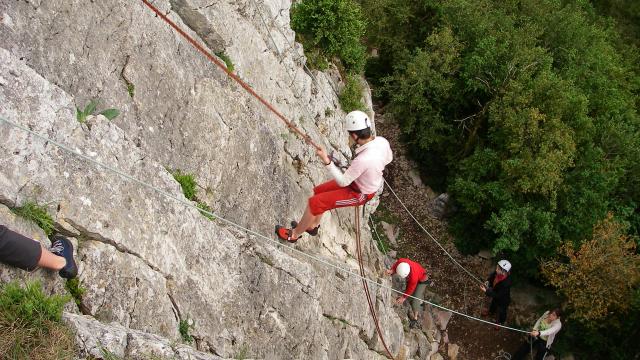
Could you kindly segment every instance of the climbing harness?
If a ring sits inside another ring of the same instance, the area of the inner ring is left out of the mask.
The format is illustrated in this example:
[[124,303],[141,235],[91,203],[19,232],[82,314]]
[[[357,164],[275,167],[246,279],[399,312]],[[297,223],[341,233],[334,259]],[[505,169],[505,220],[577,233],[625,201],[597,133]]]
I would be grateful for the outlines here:
[[373,318],[378,336],[382,343],[384,348],[388,355],[390,359],[395,360],[387,345],[385,341],[382,333],[380,329],[379,321],[375,309],[375,305],[372,300],[365,273],[361,247],[360,227],[359,206],[355,206],[354,209],[355,222],[356,238],[356,244],[358,259],[359,268],[363,286],[368,303],[370,312]]

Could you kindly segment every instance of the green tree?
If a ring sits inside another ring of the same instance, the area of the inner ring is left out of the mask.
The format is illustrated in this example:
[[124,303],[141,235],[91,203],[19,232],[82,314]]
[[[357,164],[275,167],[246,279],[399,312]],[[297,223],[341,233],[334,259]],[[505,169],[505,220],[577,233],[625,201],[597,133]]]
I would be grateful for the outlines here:
[[361,40],[364,35],[366,23],[358,3],[351,0],[304,0],[293,5],[291,12],[291,23],[292,29],[302,36],[302,42],[307,47],[316,48],[321,51],[321,56],[331,58],[338,57],[349,72],[358,73],[362,72],[366,59],[366,49]]

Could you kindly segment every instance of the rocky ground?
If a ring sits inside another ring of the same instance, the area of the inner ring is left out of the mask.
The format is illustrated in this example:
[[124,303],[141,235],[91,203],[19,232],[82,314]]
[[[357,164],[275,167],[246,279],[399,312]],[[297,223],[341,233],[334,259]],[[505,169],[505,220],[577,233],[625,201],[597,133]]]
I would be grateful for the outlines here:
[[[409,216],[401,205],[389,190],[386,188],[381,198],[381,209],[374,216],[375,221],[391,223],[386,232],[397,235],[396,244],[391,243],[391,247],[397,250],[399,257],[408,257],[424,265],[434,283],[432,291],[442,296],[443,306],[480,318],[482,308],[488,306],[488,300],[480,291],[475,280],[457,266]],[[383,110],[378,109],[376,119],[378,133],[390,141],[394,150],[395,159],[387,169],[386,179],[406,206],[422,224],[445,248],[462,265],[477,277],[483,279],[488,275],[498,259],[491,259],[488,255],[462,256],[456,249],[448,233],[446,220],[437,220],[432,212],[433,201],[438,195],[421,181],[415,164],[407,158],[405,149],[400,141],[400,131],[395,123],[384,118]],[[439,352],[445,358],[451,358],[448,353],[450,349],[460,347],[457,359],[493,359],[504,351],[511,353],[516,350],[523,338],[522,334],[502,329],[496,331],[492,326],[454,315],[449,323],[445,337],[445,341]],[[534,321],[535,313],[540,309],[539,298],[530,294],[540,289],[516,287],[512,291],[513,303],[509,310],[508,325],[523,328]],[[380,232],[385,232],[382,226],[376,225]]]

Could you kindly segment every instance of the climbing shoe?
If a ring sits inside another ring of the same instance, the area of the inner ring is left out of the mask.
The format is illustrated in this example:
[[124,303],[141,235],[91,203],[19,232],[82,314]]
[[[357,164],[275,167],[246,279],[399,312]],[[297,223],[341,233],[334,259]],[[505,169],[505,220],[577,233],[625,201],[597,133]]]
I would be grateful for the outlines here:
[[[306,231],[309,235],[313,236],[317,236],[320,225],[317,226],[311,229],[307,229]],[[291,225],[292,229],[297,227],[298,225],[299,224],[295,221],[291,221]]]
[[276,225],[275,228],[275,232],[278,237],[282,240],[289,242],[294,243],[298,240],[299,240],[300,236],[299,236],[295,238],[292,237],[292,230],[280,225]]
[[55,235],[53,239],[52,246],[50,250],[53,254],[62,257],[66,259],[66,265],[59,271],[59,275],[64,278],[69,279],[76,277],[78,269],[75,261],[73,255],[73,246],[71,242],[65,237],[61,235]]
[[409,322],[409,327],[413,329],[413,328],[420,329],[421,327],[420,323],[416,320],[410,319]]

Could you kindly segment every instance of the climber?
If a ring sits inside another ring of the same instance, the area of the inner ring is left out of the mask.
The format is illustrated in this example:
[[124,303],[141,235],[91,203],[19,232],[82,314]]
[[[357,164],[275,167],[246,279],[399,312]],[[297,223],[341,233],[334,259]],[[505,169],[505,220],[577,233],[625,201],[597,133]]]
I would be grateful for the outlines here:
[[546,354],[549,350],[554,340],[555,336],[560,330],[562,326],[560,319],[562,313],[560,308],[556,308],[545,312],[536,322],[530,334],[530,337],[527,342],[522,344],[518,350],[514,355],[512,359],[515,360],[523,360],[528,353],[532,350],[536,352],[535,360],[543,360]]
[[[489,308],[484,310],[482,316],[495,315],[497,324],[503,324],[506,320],[508,307],[510,303],[510,294],[511,280],[510,276],[511,264],[508,260],[500,260],[497,265],[495,271],[490,274],[487,281],[482,285],[480,286],[480,290],[487,296],[492,298]],[[497,326],[495,329],[500,330]]]
[[380,136],[373,136],[369,117],[363,111],[353,111],[346,115],[346,127],[351,141],[356,143],[355,157],[346,171],[343,174],[330,158],[324,149],[320,148],[316,152],[334,179],[319,185],[313,189],[314,195],[310,197],[305,211],[299,223],[294,221],[291,222],[291,228],[279,225],[275,226],[275,233],[281,239],[292,243],[297,241],[305,231],[312,236],[317,235],[321,218],[325,211],[337,208],[362,205],[372,198],[382,186],[384,181],[382,175],[385,166],[392,161],[392,152],[388,141]]
[[411,312],[409,315],[409,321],[410,328],[418,327],[418,312],[423,302],[421,299],[431,300],[425,298],[425,294],[431,299],[436,296],[426,288],[431,282],[425,269],[418,263],[405,258],[400,258],[393,264],[391,268],[386,271],[387,275],[392,275],[395,273],[400,277],[406,279],[406,287],[403,295],[396,299],[396,304],[403,304],[407,297],[412,296],[411,301]]
[[77,274],[77,267],[73,255],[73,246],[69,240],[61,235],[54,236],[50,252],[46,249],[37,241],[24,236],[9,229],[5,225],[0,225],[0,262],[12,266],[28,271],[32,271],[38,267],[59,271],[59,275],[64,278],[69,279],[74,278]]

